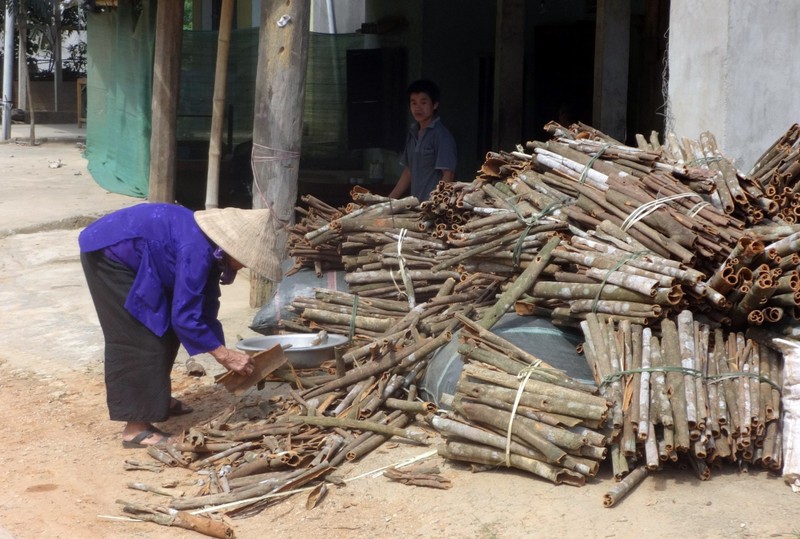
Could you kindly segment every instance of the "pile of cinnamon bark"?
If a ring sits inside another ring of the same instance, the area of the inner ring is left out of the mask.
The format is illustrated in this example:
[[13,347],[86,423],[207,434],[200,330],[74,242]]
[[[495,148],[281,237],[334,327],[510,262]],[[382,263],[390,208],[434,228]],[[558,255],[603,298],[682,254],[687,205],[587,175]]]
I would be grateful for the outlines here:
[[299,267],[346,270],[351,291],[363,297],[426,299],[449,277],[505,284],[523,270],[552,235],[563,238],[554,259],[517,308],[552,317],[556,323],[576,325],[589,312],[610,314],[633,323],[653,323],[690,307],[726,327],[770,323],[799,316],[800,288],[800,231],[793,218],[800,200],[797,159],[798,129],[794,126],[754,165],[751,176],[738,173],[719,151],[712,136],[704,133],[700,141],[670,139],[664,146],[643,142],[641,148],[626,147],[583,125],[570,130],[551,124],[552,141],[528,143],[526,151],[491,152],[474,182],[441,184],[429,201],[419,204],[413,199],[387,200],[359,189],[353,192],[353,205],[345,210],[325,209],[311,197],[303,197],[309,207],[294,232],[289,248]]
[[[293,270],[345,271],[349,292],[321,289],[292,301],[293,317],[282,321],[284,330],[347,334],[350,345],[337,351],[337,359],[314,371],[277,370],[272,379],[290,383],[289,394],[237,410],[188,432],[181,443],[154,455],[165,464],[207,471],[209,480],[194,496],[172,500],[173,509],[221,506],[220,512],[256,510],[303,484],[323,485],[343,463],[359,458],[393,436],[424,444],[431,431],[407,426],[421,418],[446,439],[440,453],[450,459],[522,469],[557,483],[580,485],[596,474],[600,462],[609,456],[617,480],[640,467],[653,470],[685,457],[702,479],[720,462],[780,469],[780,355],[748,336],[747,328],[800,318],[800,225],[794,224],[800,207],[799,127],[793,125],[746,174],[736,170],[707,132],[699,141],[637,137],[637,147],[627,146],[582,123],[567,128],[551,122],[549,142],[531,142],[510,152],[490,152],[474,181],[440,184],[428,201],[387,199],[356,186],[349,205],[339,209],[306,195],[289,239]],[[587,342],[582,347],[597,384],[583,384],[490,332],[495,321],[512,308],[519,314],[548,317],[557,325],[581,328]],[[420,402],[417,389],[433,353],[455,338],[465,365],[454,394],[441,397],[448,411],[438,413],[437,403]]]
[[[547,127],[552,140],[531,142],[510,152],[490,152],[474,181],[440,184],[427,202],[391,201],[356,188],[351,208],[323,212],[309,196],[305,217],[296,227],[291,246],[297,267],[344,270],[359,296],[414,302],[428,298],[442,278],[497,284],[498,295],[513,286],[528,267],[541,261],[541,250],[552,238],[558,241],[538,274],[510,304],[481,302],[468,316],[474,321],[492,316],[488,311],[513,307],[518,314],[550,317],[555,324],[582,328],[589,345],[590,327],[603,326],[603,349],[584,348],[602,395],[614,404],[611,420],[603,425],[618,480],[641,462],[651,469],[686,456],[702,479],[708,477],[710,465],[726,462],[780,469],[780,355],[748,337],[746,331],[755,326],[770,327],[800,318],[800,226],[795,224],[800,195],[799,128],[794,125],[770,147],[747,174],[738,171],[722,153],[710,132],[696,140],[637,136],[638,147],[627,146],[582,123],[567,128],[551,122]],[[691,348],[691,360],[677,356],[674,335],[680,316],[691,316],[701,338]],[[326,328],[298,304],[292,328]],[[632,333],[648,341],[644,346],[623,346]],[[601,368],[596,355],[614,356],[613,367]],[[473,373],[475,359],[464,353],[465,373]],[[690,443],[683,439],[685,414],[692,427]],[[645,411],[634,408],[652,401],[656,402]],[[680,443],[674,441],[677,416]],[[341,255],[317,257],[316,251]],[[764,388],[756,397],[747,389]],[[642,360],[642,347],[653,356]],[[696,389],[681,400],[681,395],[691,387]]]

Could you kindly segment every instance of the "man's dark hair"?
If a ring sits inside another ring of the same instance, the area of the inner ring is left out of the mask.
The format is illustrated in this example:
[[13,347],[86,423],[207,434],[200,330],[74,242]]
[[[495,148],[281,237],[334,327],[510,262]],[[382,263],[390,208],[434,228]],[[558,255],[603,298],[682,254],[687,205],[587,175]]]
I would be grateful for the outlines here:
[[433,103],[439,103],[440,91],[438,86],[434,82],[424,79],[413,81],[407,88],[407,96],[409,97],[415,93],[423,93],[427,94]]

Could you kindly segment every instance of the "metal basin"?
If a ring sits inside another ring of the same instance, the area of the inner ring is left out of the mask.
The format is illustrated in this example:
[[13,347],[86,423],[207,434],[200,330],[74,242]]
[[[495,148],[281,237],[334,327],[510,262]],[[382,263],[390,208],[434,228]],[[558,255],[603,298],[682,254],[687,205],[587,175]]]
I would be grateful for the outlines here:
[[313,344],[319,335],[309,334],[298,333],[296,334],[285,334],[253,337],[240,340],[236,345],[238,349],[251,354],[271,348],[277,345],[285,346],[290,345],[284,352],[289,362],[296,368],[314,368],[326,361],[334,358],[334,347],[344,344],[348,341],[347,337],[330,333],[320,344]]

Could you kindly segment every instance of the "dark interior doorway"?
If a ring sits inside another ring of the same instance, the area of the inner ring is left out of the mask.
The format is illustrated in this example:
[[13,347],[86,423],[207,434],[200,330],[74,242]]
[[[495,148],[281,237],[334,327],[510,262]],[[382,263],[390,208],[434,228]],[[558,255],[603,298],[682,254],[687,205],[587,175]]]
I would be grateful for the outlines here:
[[535,70],[532,77],[525,78],[532,81],[532,92],[526,92],[526,108],[531,108],[526,115],[530,120],[525,125],[527,139],[545,140],[549,137],[542,128],[548,121],[557,121],[565,126],[578,121],[590,124],[592,120],[592,100],[595,28],[594,20],[566,24],[538,26],[535,29],[533,63],[531,67]]

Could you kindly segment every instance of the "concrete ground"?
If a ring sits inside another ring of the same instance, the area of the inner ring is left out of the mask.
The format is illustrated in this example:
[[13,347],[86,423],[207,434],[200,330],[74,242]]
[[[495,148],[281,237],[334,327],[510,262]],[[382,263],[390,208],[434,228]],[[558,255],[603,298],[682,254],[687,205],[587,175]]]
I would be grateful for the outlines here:
[[[162,474],[123,471],[122,463],[130,458],[148,461],[147,455],[120,448],[118,424],[107,420],[102,370],[102,337],[80,266],[77,242],[79,230],[97,216],[142,201],[104,191],[89,176],[79,141],[59,125],[51,131],[40,125],[37,135],[63,138],[32,146],[17,141],[0,145],[0,436],[4,444],[0,456],[0,539],[69,538],[93,539],[122,538],[187,539],[198,537],[194,532],[122,519],[118,499],[157,504],[156,495],[125,488],[130,481],[161,485],[173,481],[190,495],[196,491],[196,478],[184,468],[166,468]],[[713,538],[798,537],[797,498],[781,479],[761,471],[715,470],[712,480],[702,482],[689,472],[673,468],[654,474],[613,509],[603,508],[602,497],[614,483],[607,468],[585,487],[556,486],[523,474],[499,470],[474,474],[469,467],[434,457],[429,458],[454,485],[447,491],[408,486],[385,479],[377,470],[431,450],[393,440],[364,458],[342,468],[343,478],[361,478],[345,487],[331,487],[322,504],[309,510],[306,495],[297,495],[253,517],[235,520],[236,536],[246,539],[270,535],[289,538],[322,536],[337,539],[399,537],[422,539],[437,537],[517,539],[522,537],[602,539],[675,536]],[[211,376],[193,379],[180,366],[187,355],[182,349],[173,376],[173,391],[196,409],[194,414],[172,419],[160,426],[174,433],[208,421],[236,400],[214,384],[212,376],[222,370],[209,356],[199,358]],[[248,275],[241,275],[232,286],[223,287],[221,317],[228,344],[253,333],[247,327],[255,312],[249,306]]]
[[[57,142],[70,143],[85,142],[86,138],[86,126],[79,127],[74,124],[43,124],[34,126],[34,138],[37,143]],[[23,143],[29,143],[31,138],[31,128],[30,124],[13,123],[11,127],[11,138],[7,141],[0,142]]]
[[74,124],[36,126],[36,145],[30,146],[29,125],[12,124],[11,140],[0,142],[0,166],[3,172],[0,182],[0,236],[33,230],[54,229],[64,226],[70,221],[90,219],[118,208],[138,202],[132,198],[108,193],[97,185],[86,170],[86,161],[82,156],[85,139],[85,128],[78,129]]
[[[82,153],[83,145],[74,130],[59,126],[37,126],[37,137],[58,137],[59,142],[46,142],[31,146],[24,139],[28,125],[14,124],[11,141],[0,145],[0,163],[3,173],[0,177],[0,301],[5,306],[0,312],[0,338],[8,350],[3,359],[12,363],[19,362],[41,373],[53,374],[68,369],[94,367],[99,369],[98,353],[102,348],[102,340],[80,267],[77,239],[79,229],[103,214],[140,202],[136,199],[107,192],[98,186],[88,173]],[[54,347],[61,349],[59,354],[48,353]]]
[[[28,125],[14,124],[11,141],[0,145],[0,238],[0,340],[8,353],[2,358],[12,362],[18,360],[34,370],[50,373],[73,369],[101,369],[102,338],[80,266],[77,237],[80,230],[95,219],[114,210],[144,202],[140,199],[111,193],[96,184],[86,169],[87,162],[82,154],[85,129],[70,125],[36,126],[37,145],[31,146],[26,138]],[[249,307],[249,281],[246,272],[232,285],[223,288],[223,325],[228,319],[229,343],[235,342],[236,336],[253,334],[247,327],[255,311]],[[59,354],[52,354],[52,347],[59,347]]]

